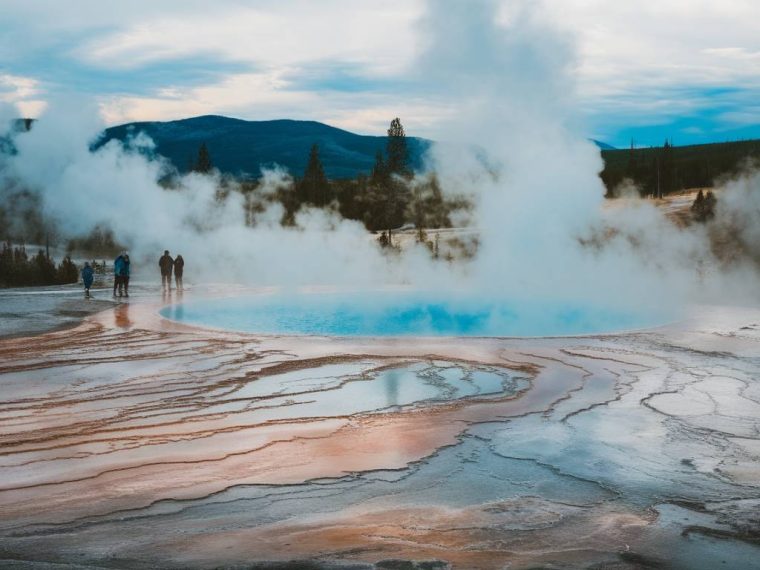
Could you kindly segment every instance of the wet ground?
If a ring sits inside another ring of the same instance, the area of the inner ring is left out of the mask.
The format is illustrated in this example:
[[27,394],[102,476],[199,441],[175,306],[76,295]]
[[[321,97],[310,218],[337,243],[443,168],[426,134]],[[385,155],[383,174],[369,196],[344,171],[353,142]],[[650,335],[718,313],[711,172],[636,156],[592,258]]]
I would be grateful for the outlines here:
[[[503,339],[277,337],[210,331],[167,321],[157,314],[166,299],[148,288],[70,329],[0,340],[0,566],[15,568],[643,568],[760,568],[760,310],[747,308],[700,308],[690,321],[649,332],[579,338]],[[1,297],[0,312],[15,312]]]
[[81,286],[50,286],[52,287],[0,289],[0,338],[12,336],[27,336],[38,333],[75,326],[81,322],[84,317],[104,310],[113,305],[104,289],[96,296],[85,300]]

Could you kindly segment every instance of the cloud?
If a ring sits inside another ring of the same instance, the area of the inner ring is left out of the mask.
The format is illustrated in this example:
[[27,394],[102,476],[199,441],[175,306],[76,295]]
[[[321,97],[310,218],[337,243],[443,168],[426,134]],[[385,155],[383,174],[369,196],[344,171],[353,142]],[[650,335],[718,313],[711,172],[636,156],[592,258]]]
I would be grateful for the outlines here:
[[393,73],[408,62],[414,42],[409,26],[419,14],[419,2],[386,2],[373,6],[365,5],[358,9],[356,3],[345,0],[332,0],[318,3],[302,1],[283,3],[265,3],[254,8],[242,5],[232,5],[222,9],[214,3],[203,10],[184,10],[179,18],[174,13],[139,23],[88,41],[77,48],[74,53],[81,60],[101,66],[137,67],[146,63],[207,53],[231,60],[253,62],[265,66],[288,66],[312,61],[333,60],[352,62],[376,73]]
[[16,100],[27,98],[31,98],[39,94],[38,83],[34,78],[18,76],[9,74],[0,74],[0,91],[5,101],[12,102]]
[[720,116],[721,121],[730,124],[735,125],[748,126],[760,124],[760,106],[754,105],[743,109],[740,111],[731,111],[723,113]]
[[[151,2],[144,0],[118,4],[81,0],[63,3],[50,0],[6,1],[0,29],[0,65],[7,74],[34,79],[38,85],[37,102],[61,91],[79,91],[101,98],[107,120],[168,119],[196,112],[233,112],[244,118],[257,119],[272,115],[342,121],[338,126],[378,129],[390,118],[373,114],[389,108],[392,117],[408,110],[426,118],[404,117],[411,130],[429,137],[428,120],[449,112],[434,95],[423,93],[414,64],[425,40],[416,24],[424,10],[422,1],[388,0],[371,4],[340,0],[312,2],[306,0],[242,2],[236,0]],[[635,124],[663,125],[662,134],[676,117],[698,116],[720,107],[710,125],[703,125],[706,134],[729,133],[742,113],[741,101],[728,91],[733,88],[758,97],[760,78],[756,72],[759,55],[760,5],[752,0],[734,0],[696,5],[684,0],[644,0],[630,4],[602,0],[545,0],[541,14],[576,39],[578,56],[574,69],[579,95],[578,104],[584,112],[590,134],[618,143],[621,130]],[[515,13],[514,3],[501,0],[494,17],[506,23]],[[186,97],[187,112],[182,113],[175,97]],[[276,96],[283,104],[271,103]]]
[[21,114],[26,117],[31,117],[36,116],[44,110],[45,106],[45,102],[38,98],[40,94],[39,82],[33,78],[9,74],[0,74],[0,102],[8,103],[16,107]]
[[[231,75],[214,84],[188,88],[177,86],[158,91],[148,96],[128,96],[117,94],[100,98],[102,114],[107,124],[116,124],[133,121],[177,119],[195,115],[218,114],[247,117],[258,120],[285,118],[311,120],[317,118],[334,126],[360,133],[379,133],[387,129],[390,118],[397,116],[408,117],[405,122],[411,134],[423,136],[434,131],[437,123],[450,112],[420,95],[391,97],[384,93],[366,92],[359,93],[325,90],[313,90],[291,82],[293,71],[287,69],[282,72],[278,71]],[[250,110],[255,107],[254,115]]]
[[219,82],[195,87],[171,86],[147,96],[114,95],[101,98],[101,108],[104,117],[109,124],[140,119],[145,120],[156,120],[239,110],[253,102],[262,109],[270,105],[298,107],[306,103],[303,94],[281,90],[284,84],[278,72],[235,74],[226,77]]
[[633,3],[612,3],[599,0],[584,0],[570,3],[548,0],[553,16],[577,34],[579,53],[578,70],[580,95],[593,132],[613,144],[627,143],[620,131],[640,124],[661,125],[644,143],[659,144],[664,137],[678,134],[670,127],[679,119],[689,118],[702,123],[708,138],[728,126],[713,117],[710,121],[704,121],[715,109],[740,110],[745,100],[736,96],[737,92],[751,93],[756,99],[760,92],[760,77],[756,72],[757,37],[760,30],[760,5],[750,0],[729,0],[725,2],[696,4],[679,0],[645,1]]

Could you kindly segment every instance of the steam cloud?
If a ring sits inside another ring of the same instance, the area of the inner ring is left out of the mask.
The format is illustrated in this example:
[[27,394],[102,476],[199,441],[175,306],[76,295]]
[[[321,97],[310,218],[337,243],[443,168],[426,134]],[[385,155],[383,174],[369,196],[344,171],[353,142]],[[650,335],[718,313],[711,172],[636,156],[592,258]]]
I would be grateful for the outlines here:
[[[747,284],[756,282],[756,271],[747,265],[717,268],[704,227],[679,230],[654,206],[643,201],[626,208],[605,208],[604,188],[598,174],[604,168],[598,149],[584,137],[575,96],[574,73],[575,63],[573,37],[552,25],[540,3],[516,3],[506,6],[487,1],[466,4],[452,0],[432,3],[422,26],[429,40],[422,62],[422,78],[434,94],[443,94],[456,112],[453,119],[439,135],[439,140],[456,140],[471,148],[484,147],[487,159],[479,161],[474,150],[468,160],[457,159],[451,149],[438,146],[434,163],[446,189],[471,183],[479,205],[476,217],[483,243],[473,272],[474,288],[494,294],[505,294],[513,298],[530,297],[585,299],[632,306],[673,307],[691,301],[708,301],[729,294],[735,299],[755,295]],[[728,190],[721,218],[729,216],[728,211],[744,212],[752,181],[745,182],[745,198],[737,197],[736,189]],[[757,208],[743,215],[760,221]],[[602,236],[600,247],[583,246]],[[742,220],[744,228],[754,225],[747,219]]]
[[[194,173],[183,177],[179,189],[163,189],[158,182],[169,166],[160,160],[147,158],[153,143],[139,134],[125,147],[114,140],[92,153],[89,146],[103,128],[96,108],[71,99],[53,100],[32,130],[14,139],[18,154],[1,158],[3,184],[16,179],[39,194],[46,217],[56,222],[63,236],[83,235],[97,225],[110,228],[129,248],[137,270],[142,265],[154,271],[155,259],[165,248],[183,254],[195,280],[237,280],[250,284],[290,286],[313,284],[334,284],[359,288],[402,283],[426,289],[467,291],[490,296],[590,299],[616,304],[672,306],[675,302],[704,301],[719,292],[749,296],[758,276],[750,265],[737,264],[731,272],[717,271],[705,228],[676,229],[655,207],[643,203],[631,208],[604,208],[604,188],[597,174],[603,167],[598,149],[585,139],[575,100],[573,37],[549,23],[540,5],[524,2],[506,8],[487,0],[466,3],[450,0],[430,2],[420,26],[426,44],[412,73],[429,97],[445,100],[453,114],[435,138],[447,142],[435,146],[429,161],[439,175],[444,191],[459,194],[465,191],[478,203],[474,220],[482,242],[474,263],[453,265],[431,260],[424,248],[413,248],[400,256],[385,256],[359,223],[343,220],[320,210],[300,213],[296,229],[280,227],[277,205],[258,215],[256,227],[247,226],[243,196],[232,191],[224,202],[215,199],[219,180]],[[746,228],[745,240],[758,244],[758,176],[749,177],[724,192],[719,215]],[[266,171],[259,192],[265,194],[288,182],[286,172]],[[0,119],[8,120],[14,113],[7,108],[0,109]]]

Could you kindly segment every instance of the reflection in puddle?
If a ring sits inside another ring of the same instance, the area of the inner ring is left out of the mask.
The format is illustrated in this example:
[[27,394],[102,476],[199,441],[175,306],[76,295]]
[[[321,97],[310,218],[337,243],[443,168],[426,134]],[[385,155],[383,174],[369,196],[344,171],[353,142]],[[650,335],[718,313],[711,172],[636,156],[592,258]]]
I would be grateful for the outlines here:
[[128,329],[132,327],[133,323],[129,316],[129,303],[122,303],[114,309],[114,314],[115,322],[116,326],[122,329]]
[[528,380],[509,369],[494,367],[472,366],[440,361],[407,363],[388,367],[376,362],[367,361],[358,363],[332,364],[312,369],[293,371],[253,380],[232,394],[233,406],[239,406],[238,402],[243,399],[249,412],[256,411],[256,419],[331,417],[379,411],[410,406],[457,400],[464,398],[514,395],[528,387]]

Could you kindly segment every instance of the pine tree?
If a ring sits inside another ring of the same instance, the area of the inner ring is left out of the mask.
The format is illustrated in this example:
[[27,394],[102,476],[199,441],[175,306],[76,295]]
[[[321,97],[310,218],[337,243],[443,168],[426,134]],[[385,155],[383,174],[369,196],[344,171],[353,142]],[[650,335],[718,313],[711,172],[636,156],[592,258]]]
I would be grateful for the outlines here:
[[703,222],[706,220],[705,213],[705,198],[702,190],[700,189],[691,207],[692,216],[695,220],[699,222]]
[[405,218],[412,221],[417,228],[438,228],[450,225],[448,214],[450,210],[458,205],[457,200],[447,201],[444,197],[436,175],[432,174],[425,178],[419,177],[411,189]]
[[383,185],[387,195],[383,226],[387,228],[389,242],[392,246],[392,228],[403,224],[404,216],[409,200],[409,188],[405,181],[397,177],[407,179],[411,177],[411,171],[408,164],[408,151],[406,137],[403,127],[398,117],[391,121],[388,132],[386,171],[386,179]]
[[299,183],[299,189],[298,194],[302,203],[309,203],[319,207],[327,205],[332,199],[332,194],[330,185],[323,168],[319,155],[319,146],[315,143],[311,147],[307,166],[302,179]]
[[213,169],[213,164],[207,147],[204,141],[199,148],[197,158],[192,167],[192,171],[207,174]]
[[56,279],[58,283],[62,284],[77,283],[79,276],[79,272],[75,263],[71,260],[70,256],[66,255],[57,269]]
[[395,118],[391,122],[390,126],[387,132],[388,136],[387,149],[387,170],[389,174],[396,174],[402,176],[409,176],[411,173],[409,166],[409,161],[407,143],[404,129],[399,118]]
[[704,201],[704,215],[705,221],[712,219],[715,215],[715,209],[717,202],[716,198],[712,191],[708,190],[705,196]]
[[[376,153],[375,163],[363,193],[362,200],[365,211],[363,218],[367,228],[373,231],[387,228],[388,220],[388,206],[390,190],[389,187],[389,179],[387,167],[382,151],[378,149]],[[384,239],[387,239],[387,234]]]
[[382,151],[379,148],[376,153],[375,162],[372,170],[371,177],[371,181],[376,184],[382,184],[387,179],[388,171],[387,166],[383,157]]
[[35,274],[33,280],[35,285],[46,285],[54,283],[56,280],[56,270],[53,261],[40,249],[34,259],[34,272]]
[[663,146],[660,163],[660,185],[659,198],[676,190],[675,171],[675,167],[673,157],[673,144],[668,140],[666,140]]

